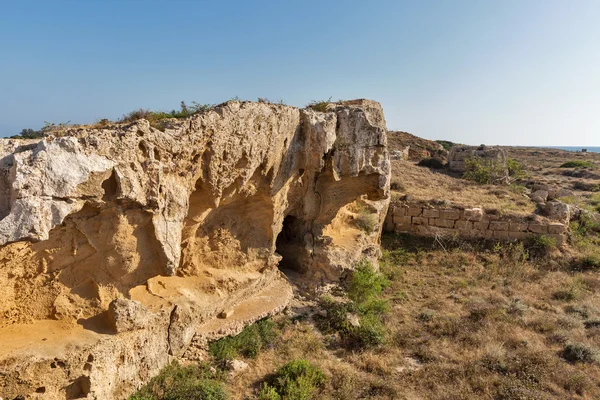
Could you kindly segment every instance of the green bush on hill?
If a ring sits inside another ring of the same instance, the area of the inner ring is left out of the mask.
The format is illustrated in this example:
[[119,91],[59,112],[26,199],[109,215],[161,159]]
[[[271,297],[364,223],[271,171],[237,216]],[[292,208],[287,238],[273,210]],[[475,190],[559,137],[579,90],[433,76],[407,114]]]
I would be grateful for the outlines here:
[[268,319],[264,319],[254,324],[247,326],[240,334],[233,336],[225,337],[209,344],[209,352],[217,361],[221,362],[233,359],[240,355],[246,357],[255,358],[261,350],[274,343],[278,336],[274,322]]
[[293,360],[282,367],[277,371],[269,383],[264,384],[259,396],[259,400],[277,400],[281,399],[292,400],[309,400],[315,398],[319,388],[326,382],[326,378],[323,372],[318,368],[305,360]]
[[436,142],[440,144],[446,151],[450,151],[455,145],[453,142],[445,140],[436,140]]
[[143,387],[137,392],[128,398],[131,400],[226,400],[227,396],[217,372],[211,372],[211,367],[207,364],[202,364],[183,366],[176,362],[173,362],[162,370],[159,375],[151,379],[150,382]]
[[[356,268],[349,283],[348,294],[350,301],[346,302],[336,301],[328,297],[321,299],[321,306],[327,313],[327,317],[316,317],[317,325],[322,332],[335,332],[339,333],[346,347],[359,349],[371,347],[383,344],[385,337],[385,330],[381,319],[384,314],[388,312],[389,306],[386,300],[382,299],[382,293],[388,284],[388,280],[374,269],[369,261],[362,261]],[[358,316],[358,323],[351,323],[350,316]]]
[[470,157],[465,160],[465,171],[462,178],[481,184],[510,184],[525,177],[524,167],[519,162],[513,159],[507,159],[506,166],[490,160],[485,160],[479,157]]
[[589,161],[577,160],[571,160],[560,165],[560,168],[595,168],[595,164]]

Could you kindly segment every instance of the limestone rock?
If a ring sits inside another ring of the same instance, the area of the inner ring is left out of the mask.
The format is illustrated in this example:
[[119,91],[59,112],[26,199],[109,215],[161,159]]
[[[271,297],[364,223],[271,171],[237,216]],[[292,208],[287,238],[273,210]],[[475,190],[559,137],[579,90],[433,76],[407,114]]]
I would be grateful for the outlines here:
[[558,201],[549,201],[544,207],[544,212],[546,216],[550,219],[560,221],[564,223],[568,223],[571,217],[571,209],[569,205]]
[[[215,326],[216,333],[238,330],[245,324],[284,308],[292,289],[277,269],[292,270],[314,283],[338,280],[362,258],[377,262],[380,234],[389,203],[390,166],[384,115],[380,105],[367,99],[331,104],[327,112],[263,103],[231,101],[184,119],[172,119],[160,131],[144,119],[100,128],[82,127],[67,130],[63,136],[28,140],[8,139],[0,141],[0,280],[0,342],[15,343],[0,351],[0,393],[9,397],[28,396],[44,385],[46,399],[65,399],[67,387],[90,399],[125,398],[173,358],[181,356],[210,333],[207,327]],[[27,323],[28,340],[3,340],[20,323]],[[222,310],[236,310],[225,320],[216,318]],[[353,218],[359,209],[364,211],[362,226]],[[63,360],[64,368],[50,368],[55,358]],[[262,296],[246,308],[240,306],[257,296]]]
[[145,328],[152,320],[152,315],[141,303],[137,301],[120,298],[111,302],[108,308],[108,319],[111,326],[116,333],[132,331],[133,330]]
[[538,190],[534,191],[536,192],[532,192],[530,196],[531,200],[537,203],[544,203],[548,200],[549,192],[545,190]]

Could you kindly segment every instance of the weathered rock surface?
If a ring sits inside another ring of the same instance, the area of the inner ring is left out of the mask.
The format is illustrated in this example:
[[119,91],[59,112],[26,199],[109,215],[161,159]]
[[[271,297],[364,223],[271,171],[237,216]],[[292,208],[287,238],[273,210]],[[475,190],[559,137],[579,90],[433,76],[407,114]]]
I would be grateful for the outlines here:
[[[195,358],[198,348],[209,339],[237,332],[246,324],[284,308],[292,293],[289,285],[278,269],[292,269],[315,281],[336,280],[360,258],[377,258],[381,227],[389,202],[389,164],[385,120],[378,102],[359,100],[333,106],[330,113],[262,103],[229,102],[183,120],[173,120],[164,132],[153,128],[144,120],[103,129],[73,129],[65,137],[0,141],[0,289],[0,397],[59,399],[123,399],[175,357]],[[361,229],[360,219],[374,222],[375,229]],[[225,320],[216,318],[223,309],[233,311]]]

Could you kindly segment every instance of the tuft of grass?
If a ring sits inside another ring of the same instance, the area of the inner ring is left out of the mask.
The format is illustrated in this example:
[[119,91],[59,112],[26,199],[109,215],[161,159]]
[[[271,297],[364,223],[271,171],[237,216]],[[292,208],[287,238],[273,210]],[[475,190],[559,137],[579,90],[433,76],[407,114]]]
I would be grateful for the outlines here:
[[563,358],[570,362],[575,363],[579,362],[586,363],[600,363],[600,353],[595,349],[583,343],[575,342],[566,345],[562,353]]
[[211,104],[201,104],[193,101],[191,105],[188,105],[183,101],[181,101],[179,110],[171,110],[170,112],[160,111],[155,111],[140,108],[122,116],[119,122],[124,123],[133,122],[140,119],[145,119],[149,121],[150,125],[158,129],[163,129],[165,126],[163,121],[172,118],[179,119],[188,117],[197,113],[209,111],[215,106]]
[[315,398],[319,390],[326,381],[326,376],[320,369],[309,362],[301,359],[291,361],[279,369],[270,380],[270,383],[264,383],[261,391],[259,395],[259,400],[277,400],[281,399],[292,400],[310,400]]
[[164,368],[159,375],[151,379],[151,381],[135,393],[129,397],[129,400],[161,400],[165,399],[172,400],[225,400],[227,395],[220,380],[219,372],[211,369],[207,364],[201,364],[186,366],[182,366],[175,361]]
[[332,97],[328,97],[330,98],[328,100],[318,101],[312,100],[307,106],[307,107],[319,112],[328,112],[329,110],[329,106],[332,102]]
[[552,296],[555,300],[566,301],[572,301],[576,300],[581,297],[582,293],[586,288],[585,282],[580,278],[575,278],[569,283],[565,285],[563,289],[555,292]]
[[542,258],[547,256],[557,245],[557,240],[550,236],[540,235],[536,235],[528,238],[525,242],[525,248],[529,256],[533,258]]
[[378,214],[369,208],[360,204],[356,204],[357,215],[354,220],[355,225],[360,229],[370,234],[376,231],[379,225],[379,219]]
[[59,134],[68,128],[73,126],[70,121],[58,123],[59,124],[45,121],[43,127],[38,130],[35,130],[30,128],[24,129],[17,135],[11,136],[12,139],[35,139],[45,137],[52,134]]
[[221,362],[233,359],[241,355],[250,358],[256,358],[260,351],[268,346],[273,344],[278,338],[278,333],[274,322],[269,319],[264,319],[254,324],[247,326],[240,334],[223,338],[209,344],[209,352],[217,361]]
[[577,160],[572,160],[564,163],[560,165],[560,168],[595,168],[595,164],[589,161]]

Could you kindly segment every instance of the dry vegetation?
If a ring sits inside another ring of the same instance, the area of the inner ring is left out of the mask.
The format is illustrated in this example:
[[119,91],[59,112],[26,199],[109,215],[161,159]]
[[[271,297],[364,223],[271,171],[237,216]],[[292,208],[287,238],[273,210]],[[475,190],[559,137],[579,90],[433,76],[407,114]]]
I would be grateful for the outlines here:
[[[598,265],[591,269],[579,269],[577,249],[559,249],[547,247],[541,251],[523,244],[485,245],[481,243],[461,242],[443,243],[401,235],[387,235],[383,237],[382,280],[375,275],[363,274],[358,283],[374,282],[384,290],[370,300],[382,305],[383,341],[379,343],[348,343],[340,332],[324,330],[319,321],[325,318],[321,301],[299,301],[284,315],[277,317],[270,326],[268,345],[260,346],[260,335],[236,343],[253,343],[261,349],[258,353],[235,354],[250,366],[232,378],[222,374],[223,387],[229,399],[474,399],[594,399],[600,397],[600,310]],[[305,389],[283,397],[265,390],[266,383],[275,381],[283,366],[299,360],[315,368],[319,382],[308,385],[303,380],[295,386]],[[331,292],[339,302],[347,289],[352,299],[357,286],[352,280],[344,288],[334,288]],[[338,318],[328,309],[328,320]]]
[[431,201],[429,200],[443,201],[472,206],[479,206],[489,210],[495,210],[505,214],[528,215],[535,211],[535,204],[524,195],[521,186],[479,185],[443,171],[417,166],[413,161],[392,161],[392,189],[394,198],[408,194],[416,200]]

